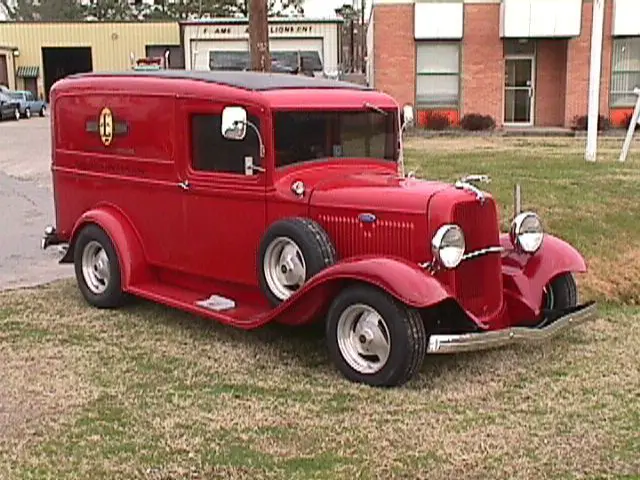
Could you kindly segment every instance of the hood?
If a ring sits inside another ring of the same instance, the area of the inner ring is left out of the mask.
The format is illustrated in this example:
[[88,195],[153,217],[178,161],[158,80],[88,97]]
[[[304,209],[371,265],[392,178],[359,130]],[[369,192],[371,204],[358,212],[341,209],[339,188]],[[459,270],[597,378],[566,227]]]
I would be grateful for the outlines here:
[[349,209],[401,212],[405,214],[425,214],[429,201],[433,195],[440,191],[452,188],[451,184],[420,180],[409,178],[400,178],[396,175],[386,172],[373,172],[369,173],[354,173],[324,179],[313,186],[310,198],[310,206],[315,207],[339,207]]

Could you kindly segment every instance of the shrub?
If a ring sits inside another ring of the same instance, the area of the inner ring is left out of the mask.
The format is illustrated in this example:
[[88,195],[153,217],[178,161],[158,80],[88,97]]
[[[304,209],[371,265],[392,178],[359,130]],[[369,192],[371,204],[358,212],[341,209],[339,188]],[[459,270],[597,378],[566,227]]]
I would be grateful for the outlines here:
[[460,124],[463,129],[472,131],[489,130],[494,129],[496,124],[494,119],[489,115],[474,114],[466,114],[461,120]]
[[[575,131],[586,131],[588,128],[588,116],[584,115],[574,117],[572,128]],[[601,115],[598,118],[598,131],[608,130],[610,127],[610,123],[609,119]]]
[[426,125],[426,129],[437,130],[444,130],[450,127],[451,123],[449,117],[443,114],[437,113],[432,113],[427,116]]

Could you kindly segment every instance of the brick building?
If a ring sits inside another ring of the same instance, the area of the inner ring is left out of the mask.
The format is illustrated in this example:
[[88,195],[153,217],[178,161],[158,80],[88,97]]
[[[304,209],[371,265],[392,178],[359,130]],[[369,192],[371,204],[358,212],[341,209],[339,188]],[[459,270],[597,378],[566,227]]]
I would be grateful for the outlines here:
[[[467,113],[490,114],[499,126],[571,127],[575,117],[587,114],[593,3],[589,0],[373,0],[367,34],[369,56],[367,72],[369,84],[394,96],[401,103],[415,104],[419,124],[427,125],[433,112],[448,115],[455,123]],[[618,126],[631,114],[637,98],[633,93],[634,86],[640,87],[640,0],[606,0],[601,77],[600,112]]]

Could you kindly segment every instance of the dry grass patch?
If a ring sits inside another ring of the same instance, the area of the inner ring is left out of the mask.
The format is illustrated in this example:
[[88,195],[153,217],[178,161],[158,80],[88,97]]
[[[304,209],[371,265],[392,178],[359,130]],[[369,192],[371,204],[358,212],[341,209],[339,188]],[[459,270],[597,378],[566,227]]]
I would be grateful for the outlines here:
[[[73,282],[61,282],[45,288],[0,294],[3,311],[0,321],[2,362],[12,365],[12,410],[20,415],[22,405],[50,398],[49,405],[65,405],[66,421],[41,424],[39,435],[28,442],[17,456],[15,443],[0,452],[0,471],[12,472],[11,478],[253,478],[427,478],[510,478],[528,478],[632,474],[640,472],[640,441],[639,370],[635,364],[640,352],[640,309],[606,308],[602,319],[541,347],[507,349],[480,354],[428,358],[419,377],[404,389],[378,390],[348,383],[330,366],[322,339],[314,329],[297,330],[274,326],[250,333],[236,330],[141,301],[119,311],[105,312],[86,307]],[[33,370],[32,363],[18,361],[18,352],[47,360],[50,387],[32,391],[25,380]],[[79,390],[90,394],[73,403],[68,399]]]

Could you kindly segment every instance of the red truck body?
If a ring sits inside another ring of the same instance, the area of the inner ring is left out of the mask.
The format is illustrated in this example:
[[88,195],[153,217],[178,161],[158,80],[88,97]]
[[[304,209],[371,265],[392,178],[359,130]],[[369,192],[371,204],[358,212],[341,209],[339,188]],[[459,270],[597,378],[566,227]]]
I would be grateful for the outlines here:
[[[347,288],[365,286],[417,314],[424,329],[422,354],[466,350],[505,343],[525,332],[543,335],[560,322],[545,320],[545,304],[552,281],[586,269],[585,261],[573,247],[547,233],[536,252],[523,252],[512,233],[500,233],[497,205],[491,195],[473,188],[469,181],[454,185],[411,178],[402,174],[402,110],[391,96],[359,86],[304,77],[246,72],[188,72],[162,71],[77,75],[57,82],[51,90],[52,164],[56,225],[47,231],[44,244],[68,243],[64,262],[75,262],[79,283],[86,285],[90,268],[117,283],[116,289],[248,330],[275,321],[297,326],[330,316],[334,300]],[[301,235],[314,234],[326,260],[319,269],[301,241],[282,243],[276,270],[268,270],[270,245],[265,238],[278,223],[278,239],[286,238],[280,224],[285,221]],[[454,268],[438,268],[433,238],[446,225],[458,225],[464,234],[464,259]],[[90,225],[100,229],[112,245],[89,269],[75,247],[79,237]],[[243,107],[249,127],[240,141],[224,137],[219,129],[226,107]],[[395,377],[358,369],[347,361],[354,373],[339,365],[349,378],[374,384],[399,384],[415,372]],[[579,307],[570,300],[559,316],[562,323],[593,315],[593,305]],[[270,286],[278,278],[293,278],[302,272],[304,282],[284,296]],[[363,346],[367,335],[380,344],[385,343],[369,322],[358,335]],[[201,303],[212,295],[233,302],[224,309]],[[217,170],[201,168],[199,157],[226,165]],[[385,355],[393,362],[399,347],[388,347]],[[87,297],[90,302],[102,307],[96,290]],[[490,332],[501,334],[484,342]]]

